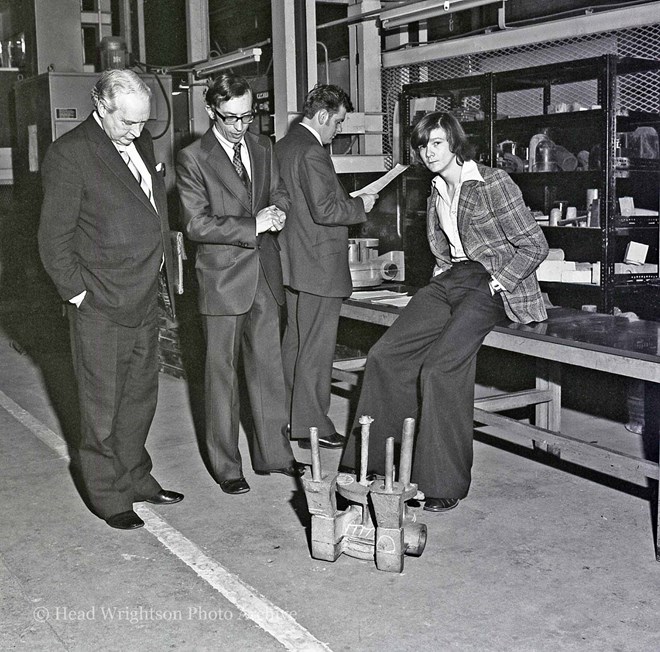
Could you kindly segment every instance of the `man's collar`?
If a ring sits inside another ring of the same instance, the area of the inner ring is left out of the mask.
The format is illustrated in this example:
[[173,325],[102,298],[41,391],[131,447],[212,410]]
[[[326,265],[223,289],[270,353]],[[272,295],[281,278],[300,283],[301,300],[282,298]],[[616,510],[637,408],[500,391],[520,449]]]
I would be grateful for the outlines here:
[[[120,153],[131,149],[135,149],[135,143],[131,141],[131,144],[127,146],[118,146],[113,140],[108,137],[113,145]],[[95,120],[103,132],[106,133],[99,115],[95,109],[92,114]]]
[[[219,131],[214,124],[212,129],[215,136],[222,145],[226,148],[230,150],[234,148],[235,143],[227,140]],[[245,136],[238,142],[241,144],[245,145]]]
[[313,134],[319,143],[323,146],[323,143],[319,134],[313,127],[301,121],[300,125],[304,127]]

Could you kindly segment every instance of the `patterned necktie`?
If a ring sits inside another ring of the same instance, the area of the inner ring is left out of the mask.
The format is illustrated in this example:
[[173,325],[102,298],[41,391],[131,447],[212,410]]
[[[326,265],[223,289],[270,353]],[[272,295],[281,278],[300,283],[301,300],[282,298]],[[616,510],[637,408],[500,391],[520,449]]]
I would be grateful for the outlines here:
[[244,165],[241,158],[241,142],[234,144],[233,148],[234,150],[234,154],[232,162],[235,169],[238,175],[248,189],[248,193],[251,190],[250,185],[250,180]]
[[142,190],[152,204],[153,206],[152,192],[147,180],[142,176],[127,152],[123,149],[120,153],[124,161],[140,186]]

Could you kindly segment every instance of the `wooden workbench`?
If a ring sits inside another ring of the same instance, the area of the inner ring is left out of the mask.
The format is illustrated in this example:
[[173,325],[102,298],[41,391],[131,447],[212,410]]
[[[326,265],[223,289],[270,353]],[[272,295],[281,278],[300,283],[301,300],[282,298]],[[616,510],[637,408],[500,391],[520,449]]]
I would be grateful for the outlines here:
[[[552,308],[547,321],[525,325],[512,323],[496,327],[485,339],[484,346],[531,356],[536,360],[536,387],[526,390],[477,399],[475,403],[475,422],[489,426],[488,434],[497,438],[541,450],[567,461],[622,479],[637,482],[645,478],[660,481],[660,463],[615,451],[592,442],[584,439],[561,432],[561,365],[566,364],[660,384],[660,323],[651,321],[630,321],[624,317],[585,312],[572,309]],[[367,301],[347,299],[342,306],[341,317],[387,326],[395,321],[401,309]],[[497,412],[521,407],[535,405],[536,418],[534,425],[503,416]],[[350,377],[338,362],[336,377],[350,381]],[[656,541],[656,559],[660,562],[660,526],[656,523],[658,534]]]

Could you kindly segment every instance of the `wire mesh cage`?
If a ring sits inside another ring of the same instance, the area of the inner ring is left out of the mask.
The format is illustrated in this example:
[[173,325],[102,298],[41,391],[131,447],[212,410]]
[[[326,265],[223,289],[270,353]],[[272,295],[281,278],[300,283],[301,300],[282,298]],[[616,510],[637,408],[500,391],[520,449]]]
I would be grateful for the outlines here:
[[[383,151],[390,165],[392,163],[395,119],[399,96],[403,86],[410,83],[443,80],[492,72],[500,72],[609,54],[658,60],[660,51],[660,24],[586,35],[558,41],[536,43],[518,47],[484,52],[382,70],[384,124]],[[660,73],[654,71],[620,76],[616,104],[616,110],[660,112]],[[542,113],[543,92],[538,89],[521,90],[498,95],[498,112],[511,116],[527,116]],[[586,107],[597,103],[597,86],[594,80],[554,86],[551,100],[552,104],[579,102]],[[464,109],[479,110],[479,98],[462,97]],[[435,110],[449,110],[446,98],[437,98]]]

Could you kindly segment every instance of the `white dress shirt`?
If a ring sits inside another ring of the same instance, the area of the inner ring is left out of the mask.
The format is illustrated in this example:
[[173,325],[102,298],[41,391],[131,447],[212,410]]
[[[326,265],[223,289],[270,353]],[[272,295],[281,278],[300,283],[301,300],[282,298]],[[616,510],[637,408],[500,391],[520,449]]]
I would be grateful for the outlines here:
[[[452,262],[459,262],[469,260],[464,250],[460,237],[457,217],[458,203],[463,183],[469,180],[485,182],[479,171],[475,161],[470,160],[463,163],[459,180],[452,199],[450,198],[447,184],[441,176],[435,176],[432,182],[438,193],[435,207],[439,225],[448,240]],[[489,284],[492,294],[503,290],[505,288],[492,276]],[[436,267],[434,275],[440,272]]]
[[458,226],[457,215],[458,203],[463,183],[468,180],[484,181],[474,161],[466,161],[461,168],[460,178],[452,198],[450,198],[447,184],[441,176],[435,176],[432,182],[438,193],[435,206],[439,224],[449,243],[451,260],[455,262],[468,260],[461,241]]

